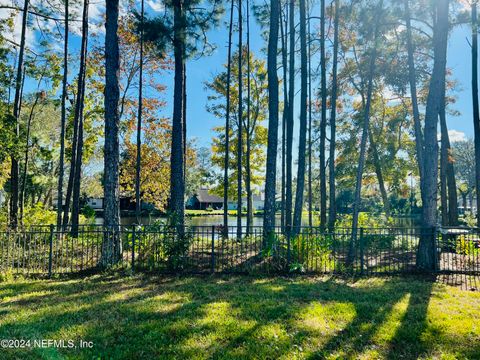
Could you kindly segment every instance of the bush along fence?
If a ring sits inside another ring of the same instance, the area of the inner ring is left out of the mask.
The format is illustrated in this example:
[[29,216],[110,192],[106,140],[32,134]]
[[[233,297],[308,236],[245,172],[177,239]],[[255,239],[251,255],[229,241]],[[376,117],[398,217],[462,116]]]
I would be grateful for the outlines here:
[[480,275],[480,230],[471,228],[360,228],[354,238],[351,229],[336,229],[330,232],[315,228],[303,227],[290,236],[279,228],[265,236],[261,227],[242,228],[240,238],[236,227],[200,226],[181,228],[163,225],[129,226],[116,229],[99,226],[81,226],[73,235],[70,229],[57,230],[54,226],[36,226],[20,231],[0,231],[0,272],[36,276],[48,276],[98,271],[107,266],[130,268],[135,271],[202,273],[272,273],[281,272],[318,273],[348,273],[360,275],[406,273],[416,272],[416,256],[419,240],[423,236],[431,237],[436,246],[436,272]]

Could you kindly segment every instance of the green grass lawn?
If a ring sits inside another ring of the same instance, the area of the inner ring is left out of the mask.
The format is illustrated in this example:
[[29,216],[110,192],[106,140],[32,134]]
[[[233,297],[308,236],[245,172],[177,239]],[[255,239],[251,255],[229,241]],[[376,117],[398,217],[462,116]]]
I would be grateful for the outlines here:
[[323,277],[267,278],[217,276],[213,277],[181,277],[98,275],[84,279],[56,280],[22,280],[0,283],[0,339],[45,339],[84,340],[93,342],[93,349],[32,348],[20,350],[0,349],[0,359],[122,358],[127,359],[246,358],[269,359],[415,359],[419,358],[450,359],[480,359],[480,293],[467,291],[419,278],[373,278],[354,281]]

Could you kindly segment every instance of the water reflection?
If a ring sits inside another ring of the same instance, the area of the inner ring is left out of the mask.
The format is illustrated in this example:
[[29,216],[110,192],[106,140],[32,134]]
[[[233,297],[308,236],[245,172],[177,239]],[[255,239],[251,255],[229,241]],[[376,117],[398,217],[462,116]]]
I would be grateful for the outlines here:
[[[219,225],[223,224],[223,215],[209,215],[207,216],[195,216],[186,218],[187,224],[191,226],[206,226]],[[394,217],[394,226],[403,227],[413,227],[418,226],[418,219],[410,217]],[[141,223],[145,225],[149,225],[161,220],[166,220],[166,217],[160,217],[150,216],[150,217],[141,217]],[[136,217],[121,217],[121,224],[126,226],[136,224]],[[253,226],[263,226],[263,216],[255,216],[253,219]],[[228,216],[228,226],[237,226],[237,218],[234,216]],[[308,216],[302,216],[302,226],[308,226]],[[277,225],[280,225],[281,221],[280,215],[276,215],[276,221]],[[96,223],[100,225],[103,224],[103,218],[97,218]],[[242,226],[246,226],[247,217],[242,217]],[[318,219],[314,219],[314,226],[318,226]]]

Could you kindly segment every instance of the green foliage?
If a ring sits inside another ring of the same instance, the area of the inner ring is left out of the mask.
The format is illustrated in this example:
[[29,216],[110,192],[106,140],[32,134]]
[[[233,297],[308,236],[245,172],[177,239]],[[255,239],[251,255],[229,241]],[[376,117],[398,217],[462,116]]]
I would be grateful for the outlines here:
[[476,217],[473,213],[469,212],[470,213],[466,213],[462,218],[462,219],[468,227],[476,227],[477,223],[477,221]]
[[[176,271],[185,268],[186,264],[188,251],[193,241],[194,232],[186,228],[183,234],[178,232],[177,221],[174,216],[170,214],[166,220],[158,221],[147,227],[138,227],[135,232],[136,251],[139,255],[139,263],[146,264],[147,267],[152,269],[160,263],[164,263],[168,270]],[[133,232],[129,234],[129,248],[133,243]]]
[[[377,215],[364,212],[360,212],[358,220],[358,227],[361,228],[370,228],[370,229],[391,227],[393,224],[393,218],[386,218],[385,214]],[[338,216],[336,224],[336,228],[341,229],[347,229],[352,227],[352,215],[348,214]]]
[[43,203],[40,202],[35,205],[31,207],[26,207],[24,211],[24,226],[35,225],[47,225],[56,223],[56,212],[47,208]]
[[363,235],[362,239],[362,243],[365,251],[371,254],[374,254],[380,251],[388,251],[392,250],[396,237],[394,234],[382,233],[383,232],[377,233],[369,233],[367,230],[367,233]]
[[[162,4],[170,11],[166,11],[157,17],[144,16],[143,25],[144,38],[146,42],[154,45],[160,54],[163,54],[174,46],[173,41],[175,29],[185,33],[184,46],[188,57],[203,55],[211,53],[215,48],[213,44],[209,42],[206,35],[208,30],[216,26],[219,22],[224,10],[222,6],[224,4],[219,0],[210,0],[206,1],[198,0],[189,0],[182,2],[182,9],[183,15],[176,24],[177,29],[174,28],[174,11],[176,2],[173,0],[167,0]],[[136,19],[136,31],[140,33],[142,26],[141,15],[134,11]]]
[[[239,89],[241,85],[245,90],[248,86],[246,75],[239,87],[238,74],[238,51],[233,54],[232,61],[230,92],[230,119],[229,150],[230,158],[228,166],[230,170],[229,175],[229,199],[237,199],[238,162],[237,158],[238,140],[238,128],[240,123],[242,127],[242,136],[243,154],[246,153],[247,140],[250,140],[250,163],[252,175],[251,180],[252,187],[261,186],[264,180],[263,176],[266,158],[266,148],[268,136],[267,128],[262,124],[268,118],[268,95],[267,72],[265,61],[257,58],[250,52],[251,79],[251,97],[250,102],[251,112],[250,127],[247,129],[247,94],[244,90],[243,94],[244,111],[240,120],[238,117]],[[225,119],[226,112],[227,75],[225,64],[225,70],[214,76],[211,82],[204,84],[209,92],[207,110],[218,119]],[[218,126],[213,129],[214,133],[212,148],[212,164],[222,170],[225,165],[225,126]],[[242,175],[244,183],[246,183],[246,156],[242,157]],[[223,182],[219,182],[218,186],[214,190],[219,195],[223,195]],[[247,61],[243,61],[243,75],[247,72]],[[244,47],[243,55],[246,60],[246,51]]]
[[456,241],[455,252],[458,254],[469,256],[478,256],[480,253],[480,243],[478,242],[473,241],[466,236],[464,235],[460,235],[462,236],[457,237],[455,241]]
[[291,262],[290,271],[297,272],[304,272],[308,270],[309,266],[315,264],[315,266],[321,269],[333,269],[334,262],[331,258],[333,241],[334,241],[333,236],[329,234],[319,234],[309,230],[306,230],[305,232],[291,239]]
[[193,194],[200,189],[205,188],[209,189],[216,183],[217,177],[211,159],[211,153],[209,148],[205,147],[199,147],[195,141],[191,141],[186,145],[189,149],[189,154],[187,158],[186,177],[186,188],[185,192],[189,196]]
[[95,220],[95,216],[96,214],[94,209],[88,205],[86,205],[82,208],[81,212],[87,219],[87,221],[91,222],[93,219],[93,221]]

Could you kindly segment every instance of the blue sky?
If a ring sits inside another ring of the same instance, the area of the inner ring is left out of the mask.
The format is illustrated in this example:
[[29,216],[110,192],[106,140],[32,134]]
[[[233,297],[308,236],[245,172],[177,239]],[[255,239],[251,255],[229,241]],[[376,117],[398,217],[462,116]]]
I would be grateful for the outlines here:
[[[222,123],[223,119],[217,119],[206,111],[207,97],[207,92],[204,88],[205,81],[209,81],[214,74],[222,70],[222,66],[226,61],[227,52],[226,48],[228,37],[227,29],[222,24],[221,28],[210,32],[210,38],[213,43],[217,44],[217,48],[212,55],[198,60],[189,61],[187,67],[187,89],[188,93],[187,104],[188,137],[197,137],[199,144],[209,146],[212,135],[211,128]],[[459,112],[460,116],[448,115],[448,124],[452,141],[465,137],[473,137],[472,103],[471,92],[471,62],[470,47],[467,40],[471,39],[470,26],[462,26],[457,28],[450,34],[447,65],[452,71],[452,76],[458,83],[455,93],[457,100],[450,108]],[[266,59],[266,54],[261,53],[264,43],[259,34],[260,28],[252,20],[251,46],[256,55]],[[167,99],[171,96],[171,92],[173,88],[173,79],[166,78],[165,83],[169,85]],[[318,62],[318,55],[311,61]],[[170,109],[165,109],[167,114]]]
[[[187,125],[188,137],[198,139],[198,144],[204,146],[210,146],[212,134],[212,128],[223,123],[223,119],[218,119],[206,111],[207,97],[207,91],[204,85],[206,81],[210,81],[215,74],[222,70],[223,65],[226,61],[227,51],[228,30],[225,23],[226,15],[219,28],[209,31],[210,42],[216,45],[216,50],[209,56],[198,59],[192,59],[187,62]],[[471,72],[471,64],[470,47],[467,40],[471,37],[469,25],[456,28],[450,35],[448,53],[448,67],[452,70],[453,78],[459,83],[456,90],[457,102],[451,107],[460,113],[460,116],[448,116],[448,123],[451,134],[453,140],[466,136],[472,138],[473,134],[471,88],[470,80]],[[252,15],[251,20],[251,50],[258,57],[266,59],[266,54],[261,51],[265,45],[260,33],[260,28]],[[173,83],[173,73],[163,74],[161,80],[167,87],[167,93],[163,95],[167,101],[167,105],[161,114],[170,117],[172,113]],[[96,22],[102,31],[101,15],[104,11],[103,2],[96,2],[91,4],[90,11],[92,22]],[[154,11],[162,11],[161,1],[157,0],[147,0],[147,13],[153,14]],[[79,42],[79,35],[72,35],[71,53],[78,52]],[[14,37],[18,39],[20,29],[16,26]],[[30,33],[27,41],[31,44],[35,42]],[[312,60],[314,67],[318,60],[318,53]],[[234,47],[237,42],[238,35],[234,33]],[[21,22],[17,15],[17,26]],[[79,29],[74,29],[75,33],[79,34]],[[1,18],[5,11],[0,11]]]

